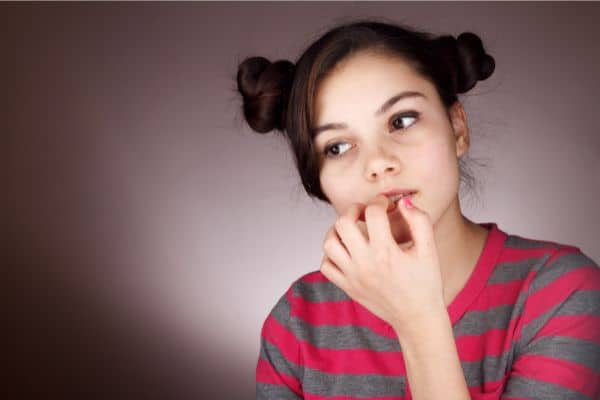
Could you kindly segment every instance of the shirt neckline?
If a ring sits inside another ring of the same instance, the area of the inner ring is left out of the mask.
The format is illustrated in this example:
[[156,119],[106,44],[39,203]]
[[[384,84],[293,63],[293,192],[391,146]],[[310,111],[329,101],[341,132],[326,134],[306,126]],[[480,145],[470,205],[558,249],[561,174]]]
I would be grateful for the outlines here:
[[466,283],[447,308],[447,311],[451,320],[452,326],[463,316],[467,309],[482,291],[491,275],[496,264],[504,244],[507,234],[500,229],[495,222],[486,222],[477,224],[489,230],[483,249],[479,257],[475,267]]

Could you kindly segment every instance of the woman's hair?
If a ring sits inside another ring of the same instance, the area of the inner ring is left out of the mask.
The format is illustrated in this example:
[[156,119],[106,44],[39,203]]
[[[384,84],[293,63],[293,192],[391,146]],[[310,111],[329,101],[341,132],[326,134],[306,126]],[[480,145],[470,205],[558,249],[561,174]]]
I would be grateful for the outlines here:
[[[494,58],[486,53],[478,36],[469,32],[462,33],[457,38],[447,35],[435,37],[429,33],[414,30],[407,27],[373,20],[362,20],[333,27],[306,49],[295,64],[286,60],[271,62],[263,57],[251,57],[244,60],[239,66],[237,74],[237,87],[243,98],[243,114],[250,127],[259,134],[277,130],[284,134],[288,140],[294,154],[297,168],[307,194],[329,203],[321,188],[319,176],[321,159],[313,145],[314,108],[316,93],[319,83],[344,59],[360,51],[368,50],[385,56],[398,57],[413,67],[415,71],[433,84],[437,90],[449,119],[449,109],[457,100],[457,94],[466,92],[473,88],[478,80],[485,80],[493,73],[495,66]],[[461,162],[460,173],[461,180],[470,184],[474,180]]]

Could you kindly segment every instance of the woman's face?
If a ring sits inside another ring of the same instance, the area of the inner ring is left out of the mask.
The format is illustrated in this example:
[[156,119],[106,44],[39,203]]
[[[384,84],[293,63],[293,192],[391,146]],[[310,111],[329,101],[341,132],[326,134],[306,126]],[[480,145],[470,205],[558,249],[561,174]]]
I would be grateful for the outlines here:
[[[468,140],[465,115],[459,102],[451,110],[452,122],[448,117],[434,86],[418,74],[404,61],[367,52],[360,52],[343,61],[320,83],[315,100],[315,112],[314,129],[335,123],[341,127],[321,130],[314,139],[321,158],[320,182],[323,191],[339,216],[354,202],[366,203],[381,192],[397,189],[410,189],[417,192],[412,197],[414,205],[428,212],[434,225],[454,201],[458,201],[459,178],[458,159],[468,148]],[[394,219],[390,213],[392,229],[397,240],[406,227],[401,218]],[[387,101],[402,93],[414,93],[392,103]]]

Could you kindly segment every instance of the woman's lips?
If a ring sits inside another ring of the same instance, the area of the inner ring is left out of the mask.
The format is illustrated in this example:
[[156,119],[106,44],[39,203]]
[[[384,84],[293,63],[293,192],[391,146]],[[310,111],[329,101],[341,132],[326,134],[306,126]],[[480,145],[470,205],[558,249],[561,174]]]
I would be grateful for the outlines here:
[[[402,248],[409,248],[412,244],[412,237],[408,225],[401,212],[396,206],[397,202],[390,202],[387,213],[389,219],[391,232],[395,242]],[[368,237],[367,229],[365,223],[365,216],[363,211],[358,219],[365,237]],[[417,193],[415,192],[408,195],[411,199]]]
[[398,204],[398,200],[399,200],[404,197],[408,197],[412,202],[413,197],[416,193],[417,192],[412,192],[412,193],[405,195],[395,195],[387,197],[391,200],[391,205],[388,209],[388,213],[396,209],[396,205]]

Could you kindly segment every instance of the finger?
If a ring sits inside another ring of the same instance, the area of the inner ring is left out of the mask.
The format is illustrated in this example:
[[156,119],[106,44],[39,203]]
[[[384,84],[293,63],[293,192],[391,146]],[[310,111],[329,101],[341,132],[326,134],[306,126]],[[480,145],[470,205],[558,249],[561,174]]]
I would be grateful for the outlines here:
[[352,258],[364,252],[368,244],[367,238],[363,234],[358,226],[357,222],[363,212],[365,205],[358,203],[353,203],[347,211],[336,220],[335,225],[336,231],[345,247]]
[[347,212],[341,214],[346,216],[353,221],[357,221],[362,220],[364,221],[364,213],[366,206],[366,204],[360,203],[354,203],[345,211]]
[[[368,233],[366,224],[364,221],[364,213],[359,211],[358,213],[360,214],[359,218],[356,222],[356,224],[366,241],[368,242]],[[336,229],[335,231],[335,226],[332,226],[329,231],[328,234],[334,233],[333,234],[334,236],[339,238],[339,234],[338,236]]]
[[346,282],[346,278],[342,271],[338,269],[336,265],[333,264],[330,260],[325,257],[321,264],[320,270],[323,275],[329,280],[337,286],[346,292],[347,283]]
[[365,217],[370,243],[376,249],[381,249],[387,246],[391,243],[395,243],[391,229],[389,218],[386,212],[394,205],[385,195],[378,195],[368,204],[365,210]]
[[332,227],[328,232],[325,240],[323,244],[323,250],[326,257],[328,258],[344,272],[345,272],[350,268],[351,260],[350,255],[347,250],[342,243],[336,232]]
[[418,254],[424,255],[431,254],[432,251],[438,251],[435,247],[435,240],[432,222],[429,213],[413,205],[409,198],[404,198],[400,200],[399,209],[402,215],[404,216],[408,226],[413,240],[414,246]]
[[368,231],[366,223],[363,221],[360,220],[356,222],[357,226],[363,235],[363,236],[367,242],[368,240]]

